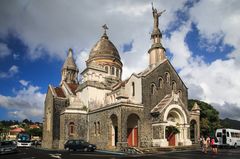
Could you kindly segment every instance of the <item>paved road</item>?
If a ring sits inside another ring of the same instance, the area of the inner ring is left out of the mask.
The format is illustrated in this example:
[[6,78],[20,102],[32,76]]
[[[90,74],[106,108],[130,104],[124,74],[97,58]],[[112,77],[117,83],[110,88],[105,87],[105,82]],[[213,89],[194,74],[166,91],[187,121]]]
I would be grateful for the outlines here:
[[112,154],[105,152],[100,151],[94,152],[89,152],[87,153],[83,152],[79,152],[57,151],[51,151],[32,148],[28,148],[24,149],[19,149],[19,153],[13,154],[0,155],[0,159],[52,159],[56,158],[61,159],[82,159],[80,158],[87,159],[100,159],[104,158],[109,159],[159,159],[239,159],[240,157],[240,148],[238,149],[220,149],[219,154],[215,155],[210,152],[206,154],[204,154],[199,150],[190,151],[166,152],[160,152],[155,154],[135,155],[126,155],[115,153],[117,154]]

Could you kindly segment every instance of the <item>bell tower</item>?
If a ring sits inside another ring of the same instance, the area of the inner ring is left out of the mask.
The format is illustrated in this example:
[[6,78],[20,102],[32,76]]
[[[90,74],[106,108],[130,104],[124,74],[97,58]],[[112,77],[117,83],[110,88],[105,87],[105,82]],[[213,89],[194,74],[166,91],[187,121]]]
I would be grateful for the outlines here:
[[149,67],[153,68],[154,67],[159,63],[164,60],[166,59],[165,50],[161,43],[162,35],[162,34],[159,28],[158,29],[159,22],[159,18],[165,10],[161,11],[162,12],[157,12],[157,9],[153,7],[153,3],[152,5],[152,10],[153,14],[154,22],[153,30],[151,35],[152,45],[148,52],[149,54]]
[[61,72],[62,74],[61,83],[60,83],[61,85],[64,80],[67,83],[73,83],[77,84],[78,82],[78,73],[79,71],[76,64],[75,63],[74,59],[73,58],[73,50],[70,48],[68,51],[68,55],[66,59],[62,68],[62,72]]

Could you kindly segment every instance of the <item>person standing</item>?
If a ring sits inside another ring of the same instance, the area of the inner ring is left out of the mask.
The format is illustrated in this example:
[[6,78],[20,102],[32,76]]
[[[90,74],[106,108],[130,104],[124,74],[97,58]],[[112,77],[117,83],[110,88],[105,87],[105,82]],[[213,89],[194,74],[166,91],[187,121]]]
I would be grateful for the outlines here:
[[203,138],[203,146],[202,151],[205,153],[207,153],[207,140],[205,140],[204,136]]
[[211,139],[211,143],[212,151],[215,155],[216,154],[218,153],[216,141],[215,141],[214,137]]
[[211,140],[209,136],[206,138],[207,146],[207,150],[210,146],[210,144]]

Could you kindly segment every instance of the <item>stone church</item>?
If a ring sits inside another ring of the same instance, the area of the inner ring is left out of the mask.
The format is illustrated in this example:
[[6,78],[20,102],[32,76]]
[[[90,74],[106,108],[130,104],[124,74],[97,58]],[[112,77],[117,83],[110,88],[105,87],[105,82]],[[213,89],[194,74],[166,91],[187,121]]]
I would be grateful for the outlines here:
[[51,148],[62,149],[65,142],[69,139],[83,139],[91,143],[96,144],[99,149],[117,149],[123,147],[156,147],[179,146],[190,145],[198,140],[200,130],[199,121],[200,109],[196,103],[190,112],[188,109],[188,89],[166,56],[165,49],[161,42],[162,38],[162,34],[158,26],[158,22],[159,18],[163,12],[159,12],[154,8],[152,8],[154,21],[153,30],[151,35],[152,45],[148,51],[149,61],[149,66],[141,72],[133,74],[125,80],[121,79],[123,66],[118,50],[110,40],[106,32],[107,27],[104,25],[104,32],[100,39],[93,47],[86,62],[86,67],[80,74],[82,78],[81,82],[78,81],[79,71],[73,57],[73,51],[69,49],[68,54],[61,71],[61,80],[60,85],[56,87],[49,85],[45,100],[42,145],[45,148]]

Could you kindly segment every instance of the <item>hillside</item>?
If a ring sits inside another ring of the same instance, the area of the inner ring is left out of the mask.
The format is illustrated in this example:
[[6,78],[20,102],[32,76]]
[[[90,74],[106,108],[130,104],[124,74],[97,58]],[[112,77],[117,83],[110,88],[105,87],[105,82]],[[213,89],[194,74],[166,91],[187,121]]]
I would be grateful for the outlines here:
[[221,126],[224,128],[226,128],[239,129],[240,131],[240,121],[236,120],[228,119],[230,118],[226,118],[224,119],[220,119]]

